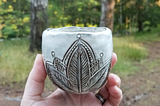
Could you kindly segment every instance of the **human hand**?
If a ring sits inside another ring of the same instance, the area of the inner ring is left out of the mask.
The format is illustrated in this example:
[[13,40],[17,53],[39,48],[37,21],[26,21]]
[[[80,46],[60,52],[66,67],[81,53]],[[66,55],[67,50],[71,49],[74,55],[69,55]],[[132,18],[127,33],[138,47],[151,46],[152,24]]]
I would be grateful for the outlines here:
[[[45,70],[44,67],[42,56],[43,55],[38,54],[35,60],[35,62],[32,70],[29,75],[26,85],[24,93],[21,104],[21,106],[117,106],[120,104],[122,97],[122,92],[120,88],[121,81],[119,77],[117,75],[113,74],[109,74],[107,84],[102,87],[99,91],[98,93],[103,96],[106,100],[106,102],[102,105],[100,101],[96,98],[94,93],[80,94],[72,94],[64,91],[58,88],[57,90],[47,97],[45,98],[44,98],[40,95],[43,93],[44,87],[44,83],[47,75]],[[111,67],[113,67],[117,60],[117,57],[115,53],[113,53],[112,59],[112,63]]]

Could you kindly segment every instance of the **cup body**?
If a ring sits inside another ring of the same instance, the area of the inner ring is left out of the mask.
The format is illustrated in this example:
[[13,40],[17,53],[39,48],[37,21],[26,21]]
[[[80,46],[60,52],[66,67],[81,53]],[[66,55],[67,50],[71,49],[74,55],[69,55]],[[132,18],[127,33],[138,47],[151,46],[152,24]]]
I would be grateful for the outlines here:
[[62,28],[47,29],[43,32],[42,39],[42,52],[45,68],[48,75],[51,81],[60,88],[68,92],[78,94],[82,94],[96,91],[106,83],[109,71],[110,71],[112,54],[113,51],[112,34],[111,30],[105,27],[64,27]]

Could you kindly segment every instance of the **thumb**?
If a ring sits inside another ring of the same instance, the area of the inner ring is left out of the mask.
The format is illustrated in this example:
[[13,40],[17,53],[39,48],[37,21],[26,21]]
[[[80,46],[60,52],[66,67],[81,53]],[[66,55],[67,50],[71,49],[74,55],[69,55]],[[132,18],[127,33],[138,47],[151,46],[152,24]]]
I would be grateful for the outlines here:
[[43,94],[44,87],[44,83],[46,78],[46,74],[47,75],[45,70],[43,61],[42,56],[43,55],[38,54],[36,57],[34,65],[32,70],[29,75],[26,85],[24,93],[24,96],[28,96],[30,97],[37,96],[41,96],[42,92]]

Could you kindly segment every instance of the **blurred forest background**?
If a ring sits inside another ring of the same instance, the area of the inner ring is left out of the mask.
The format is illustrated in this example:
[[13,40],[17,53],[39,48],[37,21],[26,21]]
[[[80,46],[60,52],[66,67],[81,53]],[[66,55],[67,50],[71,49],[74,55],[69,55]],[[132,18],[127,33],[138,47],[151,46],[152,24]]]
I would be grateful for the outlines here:
[[[160,22],[159,18],[160,16],[159,12],[160,10],[160,1],[158,0],[115,0],[115,4],[114,13],[114,29],[113,33],[120,33],[124,35],[127,33],[128,34],[139,31],[149,31],[153,28],[157,28]],[[101,7],[101,0],[49,0],[48,3],[48,7],[47,11],[48,17],[48,27],[53,28],[68,26],[78,26],[83,27],[85,26],[90,27],[92,26],[97,27],[100,25]],[[22,0],[0,0],[0,38],[6,38],[21,37],[30,35],[30,15],[31,13],[30,2],[26,0],[20,1]],[[114,1],[114,0],[107,0],[110,1]]]
[[[160,102],[156,99],[160,96],[156,92],[160,92],[160,85],[158,81],[160,73],[160,66],[159,68],[160,58],[159,54],[160,52],[160,0],[106,0],[109,2],[114,2],[113,32],[113,37],[114,51],[118,56],[118,62],[112,70],[112,72],[117,74],[121,77],[122,81],[122,89],[124,93],[124,96],[122,104],[124,106],[134,105],[135,106],[149,106],[153,105],[155,106],[159,106]],[[31,23],[31,4],[30,0],[0,0],[0,98],[4,98],[9,95],[13,97],[11,101],[17,102],[14,98],[18,95],[22,96],[25,83],[29,73],[33,65],[36,54],[41,52],[39,49],[34,51],[29,48],[31,48],[32,36],[31,37],[33,23]],[[101,14],[102,16],[101,8],[102,4],[101,0],[48,0],[48,5],[46,10],[47,22],[46,26],[41,31],[41,32],[48,27],[53,28],[74,26],[85,27],[97,27],[102,26],[101,21]],[[47,78],[46,83],[46,92],[53,91],[53,87],[50,81]],[[40,12],[38,16],[43,18],[45,16]],[[6,98],[6,102],[1,106],[7,106],[5,103],[9,103]],[[20,92],[16,90],[20,88]]]

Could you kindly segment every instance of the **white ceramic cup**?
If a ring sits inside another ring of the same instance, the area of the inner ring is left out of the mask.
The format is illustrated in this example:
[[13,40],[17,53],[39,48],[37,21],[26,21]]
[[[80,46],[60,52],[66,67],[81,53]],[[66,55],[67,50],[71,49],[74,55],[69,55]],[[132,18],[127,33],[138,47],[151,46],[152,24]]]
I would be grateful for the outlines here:
[[111,30],[105,27],[63,27],[61,28],[52,28],[54,29],[49,28],[44,31],[42,37],[42,51],[45,68],[50,80],[60,88],[68,92],[74,93],[77,94],[82,94],[96,91],[106,83],[109,71],[110,71],[112,54],[113,51],[112,34]]

